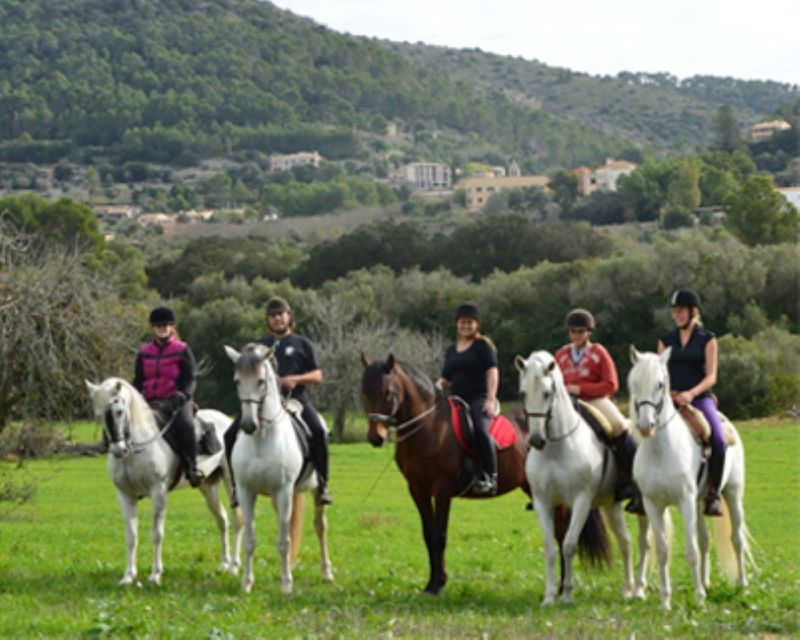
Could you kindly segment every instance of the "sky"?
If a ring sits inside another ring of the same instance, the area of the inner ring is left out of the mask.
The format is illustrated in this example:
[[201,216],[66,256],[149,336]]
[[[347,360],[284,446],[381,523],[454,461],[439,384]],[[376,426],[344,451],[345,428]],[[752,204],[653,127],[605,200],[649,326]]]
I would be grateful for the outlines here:
[[519,56],[554,66],[597,75],[615,75],[620,71],[668,72],[682,79],[695,75],[730,76],[741,79],[771,80],[800,84],[800,0],[625,0],[353,0],[272,0],[273,4],[344,33],[461,48],[478,48],[488,52]]

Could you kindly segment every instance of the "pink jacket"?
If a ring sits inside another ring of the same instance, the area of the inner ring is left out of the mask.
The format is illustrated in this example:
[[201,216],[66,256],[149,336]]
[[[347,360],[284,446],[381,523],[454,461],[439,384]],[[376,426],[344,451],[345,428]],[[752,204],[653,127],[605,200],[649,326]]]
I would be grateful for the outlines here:
[[186,343],[174,337],[170,337],[164,345],[160,346],[154,341],[145,344],[140,348],[138,356],[141,363],[142,378],[141,383],[141,389],[144,396],[147,401],[159,398],[169,399],[176,395],[176,386],[181,374],[181,360],[184,352],[187,347]]

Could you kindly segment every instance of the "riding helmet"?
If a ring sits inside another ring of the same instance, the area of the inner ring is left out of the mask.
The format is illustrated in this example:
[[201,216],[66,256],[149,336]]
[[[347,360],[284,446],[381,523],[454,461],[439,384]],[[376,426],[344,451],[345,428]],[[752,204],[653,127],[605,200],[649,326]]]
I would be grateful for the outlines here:
[[149,323],[152,325],[161,325],[176,324],[176,317],[173,311],[167,307],[157,307],[151,311],[149,318]]
[[697,293],[691,289],[685,288],[679,288],[674,291],[670,297],[670,307],[681,307],[696,308],[700,309],[700,299]]
[[588,310],[581,308],[575,308],[568,313],[565,319],[565,325],[569,328],[583,328],[593,332],[595,328],[595,321],[593,315]]
[[266,307],[266,311],[267,315],[277,314],[285,311],[287,312],[291,312],[290,308],[287,301],[283,298],[279,296],[274,296],[268,300]]
[[459,305],[456,311],[455,318],[457,320],[463,317],[480,320],[480,313],[478,308],[475,304],[467,302]]

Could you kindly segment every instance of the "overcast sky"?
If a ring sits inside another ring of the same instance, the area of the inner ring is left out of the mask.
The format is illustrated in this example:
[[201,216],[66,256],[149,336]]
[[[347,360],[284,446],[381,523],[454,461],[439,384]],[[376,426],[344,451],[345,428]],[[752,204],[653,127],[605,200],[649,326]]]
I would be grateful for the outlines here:
[[665,71],[682,78],[700,74],[800,83],[800,0],[605,0],[324,0],[272,0],[276,5],[344,33],[463,48],[477,47],[485,51],[522,56],[551,65],[589,73],[614,75],[620,71]]

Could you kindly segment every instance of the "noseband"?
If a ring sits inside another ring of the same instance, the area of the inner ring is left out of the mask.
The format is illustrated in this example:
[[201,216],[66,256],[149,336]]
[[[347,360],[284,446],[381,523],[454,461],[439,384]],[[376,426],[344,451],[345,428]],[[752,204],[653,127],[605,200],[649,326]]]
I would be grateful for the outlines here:
[[547,442],[556,442],[565,439],[574,433],[580,424],[581,417],[578,411],[578,419],[572,429],[556,437],[551,435],[551,423],[553,408],[556,397],[556,392],[554,391],[550,400],[549,406],[546,412],[530,412],[525,408],[523,399],[523,410],[526,426],[530,433],[530,427],[529,418],[544,418],[544,440]]
[[[425,423],[421,421],[436,410],[438,402],[436,402],[430,407],[421,413],[398,425],[397,413],[401,410],[401,405],[395,382],[394,375],[390,379],[390,396],[392,400],[391,414],[373,413],[367,414],[368,424],[380,422],[386,425],[390,429],[396,431],[395,443],[399,443],[415,434]],[[399,433],[406,428],[420,421],[420,424],[406,433]]]
[[656,415],[656,424],[655,429],[658,430],[665,428],[668,423],[677,415],[677,411],[673,410],[672,415],[666,420],[660,423],[659,418],[665,403],[666,395],[666,387],[662,391],[660,399],[656,402],[649,400],[634,401],[634,409],[638,418],[640,408],[646,406],[652,406]]

